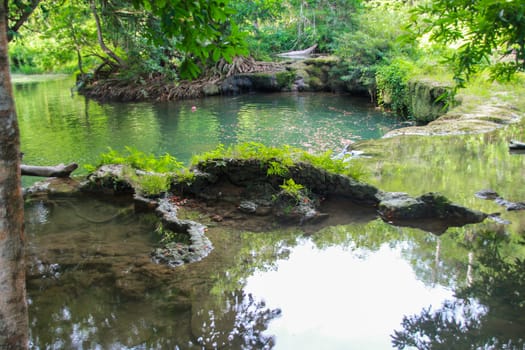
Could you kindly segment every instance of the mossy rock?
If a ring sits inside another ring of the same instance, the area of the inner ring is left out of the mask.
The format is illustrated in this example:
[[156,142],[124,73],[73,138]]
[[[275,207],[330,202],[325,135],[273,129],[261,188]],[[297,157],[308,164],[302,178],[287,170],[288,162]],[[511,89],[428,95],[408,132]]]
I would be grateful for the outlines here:
[[447,100],[443,96],[447,94],[451,89],[449,85],[445,85],[430,81],[419,81],[413,80],[408,82],[407,97],[409,104],[408,109],[416,121],[420,123],[427,123],[436,119],[446,113],[449,108],[446,104]]
[[319,77],[315,76],[310,76],[310,78],[308,84],[311,90],[317,91],[325,89],[326,86],[325,85]]
[[319,66],[327,65],[328,66],[333,66],[339,64],[341,60],[338,57],[334,56],[323,56],[319,57],[315,57],[304,60],[305,64]]
[[220,93],[220,89],[218,85],[211,83],[207,83],[209,84],[204,85],[202,89],[203,92],[205,96],[212,96],[217,95]]
[[275,73],[275,77],[280,88],[286,90],[290,89],[295,80],[296,76],[297,75],[293,72],[289,71],[281,71],[283,72],[279,72]]

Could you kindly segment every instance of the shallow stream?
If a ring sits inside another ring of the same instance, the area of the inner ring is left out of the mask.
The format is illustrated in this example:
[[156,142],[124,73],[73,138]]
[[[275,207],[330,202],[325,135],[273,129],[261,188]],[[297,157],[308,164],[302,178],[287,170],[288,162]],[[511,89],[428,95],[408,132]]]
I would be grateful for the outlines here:
[[[440,237],[418,229],[391,226],[377,218],[374,212],[349,207],[336,209],[328,227],[277,227],[269,232],[257,232],[215,224],[191,211],[186,212],[192,219],[205,221],[215,250],[202,261],[175,268],[154,264],[148,255],[157,240],[154,220],[148,216],[134,216],[128,202],[109,198],[78,199],[57,197],[51,203],[35,200],[26,205],[26,230],[28,238],[28,289],[31,341],[34,349],[320,349],[392,349],[392,339],[405,340],[404,329],[420,342],[435,338],[461,348],[524,348],[525,319],[517,301],[506,296],[525,291],[524,283],[497,264],[486,264],[486,254],[496,251],[506,257],[524,257],[524,248],[517,243],[525,231],[525,212],[507,212],[493,202],[475,198],[474,192],[490,187],[509,200],[525,201],[525,155],[508,153],[507,140],[525,138],[523,123],[487,135],[434,137],[406,137],[361,143],[358,147],[367,152],[368,181],[384,190],[409,192],[412,196],[437,190],[461,205],[489,212],[500,211],[508,226],[491,222],[450,229]],[[62,162],[94,163],[100,152],[130,145],[144,151],[159,154],[167,151],[186,161],[194,154],[213,149],[217,144],[256,141],[275,145],[288,144],[314,150],[339,149],[344,141],[375,139],[400,124],[358,100],[331,94],[254,95],[160,104],[100,104],[69,93],[69,79],[49,79],[14,84],[26,164],[54,164]],[[483,279],[482,270],[492,273],[493,293],[476,290],[460,295],[465,287]],[[427,324],[429,314],[437,317]]]

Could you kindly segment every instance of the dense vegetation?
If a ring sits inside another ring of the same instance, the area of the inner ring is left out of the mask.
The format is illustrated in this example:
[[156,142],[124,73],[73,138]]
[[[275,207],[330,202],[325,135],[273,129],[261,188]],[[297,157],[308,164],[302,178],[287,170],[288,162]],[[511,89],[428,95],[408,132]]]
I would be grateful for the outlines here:
[[[458,87],[478,72],[490,67],[493,78],[510,79],[515,72],[525,68],[525,4],[518,0],[389,1],[381,0],[255,0],[234,2],[216,1],[179,2],[142,0],[112,0],[94,1],[68,0],[57,2],[42,0],[13,1],[10,11],[11,63],[13,71],[25,73],[61,72],[94,73],[98,79],[110,76],[125,80],[144,81],[153,78],[166,79],[171,82],[213,72],[221,61],[231,62],[236,55],[248,55],[260,60],[271,60],[277,52],[302,49],[317,43],[319,52],[338,55],[343,61],[339,77],[343,80],[351,80],[375,91],[376,87],[394,97],[401,94],[407,79],[415,75],[429,75],[434,78],[455,80]],[[18,28],[16,24],[28,11],[32,13],[24,27]]]

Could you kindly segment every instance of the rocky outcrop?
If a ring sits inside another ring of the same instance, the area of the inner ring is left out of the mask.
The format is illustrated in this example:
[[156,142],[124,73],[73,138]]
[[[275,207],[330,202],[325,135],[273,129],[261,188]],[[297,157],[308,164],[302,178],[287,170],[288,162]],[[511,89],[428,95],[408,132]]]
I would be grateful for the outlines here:
[[[440,194],[436,193],[428,193],[416,198],[412,197],[405,193],[393,192],[381,194],[378,207],[378,211],[382,219],[393,224],[414,221],[413,226],[417,224],[417,220],[433,220],[437,227],[441,221],[443,229],[454,226],[461,226],[473,223],[478,223],[484,220],[488,215],[484,213],[466,208],[450,202],[447,198]],[[431,230],[436,233],[441,233],[445,230]]]
[[161,199],[155,211],[161,220],[162,228],[171,232],[183,234],[187,239],[182,242],[176,241],[170,242],[161,247],[154,250],[151,255],[155,262],[166,264],[173,267],[188,263],[199,261],[210,253],[212,249],[212,243],[205,234],[206,226],[191,220],[182,220],[177,217],[177,207],[167,199]]
[[197,165],[198,176],[203,178],[197,187],[186,188],[197,197],[218,200],[224,199],[226,195],[212,195],[210,190],[220,184],[221,194],[225,183],[236,186],[236,198],[228,197],[228,200],[239,204],[239,209],[246,213],[257,214],[259,206],[271,206],[273,215],[300,224],[325,218],[327,214],[318,212],[320,199],[333,197],[344,198],[358,204],[377,208],[380,216],[387,222],[395,224],[399,222],[410,223],[414,226],[425,229],[425,225],[418,225],[418,221],[432,221],[442,228],[431,232],[441,233],[449,227],[481,222],[488,216],[484,213],[466,208],[450,202],[446,197],[436,193],[430,193],[414,198],[405,193],[384,192],[372,186],[343,175],[331,173],[307,163],[297,163],[289,167],[286,177],[306,188],[293,198],[284,196],[280,186],[283,182],[283,177],[268,174],[268,165],[256,159],[212,159]]
[[407,85],[407,93],[408,109],[410,114],[418,124],[426,124],[436,119],[447,112],[448,108],[445,95],[450,92],[451,88],[448,84],[444,84],[433,81],[419,80],[410,80]]
[[[225,202],[234,210],[244,215],[263,216],[272,216],[276,221],[287,224],[301,225],[316,224],[328,218],[330,213],[320,212],[321,204],[334,198],[341,203],[351,202],[358,205],[378,210],[378,215],[387,222],[396,225],[418,227],[431,232],[442,233],[450,226],[460,226],[483,221],[488,215],[452,203],[442,195],[430,193],[414,198],[405,193],[388,193],[344,175],[333,173],[304,162],[298,162],[282,167],[280,175],[269,172],[270,165],[279,160],[239,159],[226,159],[219,158],[203,161],[190,170],[194,173],[192,182],[186,180],[178,182],[175,176],[170,190],[180,196],[191,196],[200,201],[217,205]],[[211,252],[212,244],[205,234],[207,228],[198,222],[180,219],[177,215],[178,208],[172,196],[156,197],[144,197],[134,193],[133,198],[135,212],[154,212],[159,219],[160,231],[168,234],[169,239],[151,253],[152,259],[158,263],[175,266],[200,260]],[[70,188],[77,194],[88,193],[119,195],[129,195],[134,192],[133,185],[128,181],[121,165],[104,165],[88,176],[86,180]],[[29,197],[52,187],[40,184],[25,191]]]
[[[229,77],[222,81],[216,90],[217,94],[232,95],[250,92],[279,92],[292,90],[295,79],[294,73],[286,70],[281,71],[271,72],[248,73],[239,74]],[[208,95],[210,94],[208,90]]]

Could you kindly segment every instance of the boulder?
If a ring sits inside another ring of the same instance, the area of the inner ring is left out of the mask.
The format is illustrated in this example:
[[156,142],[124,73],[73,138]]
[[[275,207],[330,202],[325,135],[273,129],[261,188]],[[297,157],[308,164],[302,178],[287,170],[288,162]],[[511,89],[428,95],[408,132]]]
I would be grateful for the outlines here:
[[457,204],[450,202],[447,198],[440,194],[430,192],[416,198],[414,198],[405,193],[393,192],[381,193],[378,211],[382,219],[393,224],[397,224],[408,221],[412,221],[411,225],[403,225],[418,227],[418,221],[422,220],[422,227],[431,226],[430,221],[434,221],[435,226],[440,227],[439,231],[444,232],[444,228],[482,222],[488,215],[479,211],[466,208]]

